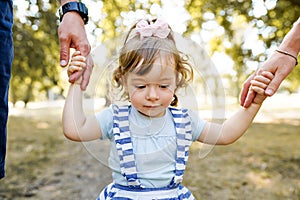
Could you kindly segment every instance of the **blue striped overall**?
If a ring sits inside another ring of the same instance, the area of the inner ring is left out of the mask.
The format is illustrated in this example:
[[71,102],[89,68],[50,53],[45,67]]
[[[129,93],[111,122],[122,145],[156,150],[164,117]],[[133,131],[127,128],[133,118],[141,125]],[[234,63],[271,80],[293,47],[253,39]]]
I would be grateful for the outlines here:
[[180,184],[182,181],[188,158],[188,154],[189,148],[192,142],[191,123],[188,117],[187,110],[185,109],[169,108],[172,114],[176,131],[176,140],[177,144],[176,161],[174,176],[172,180],[168,186],[161,188],[145,188],[140,182],[137,176],[137,172],[130,133],[129,128],[129,105],[119,107],[115,105],[113,107],[113,132],[117,150],[119,155],[121,172],[128,182],[128,186],[124,186],[114,183],[109,184],[101,193],[97,199],[98,200],[152,200],[193,200],[195,199],[188,189]]

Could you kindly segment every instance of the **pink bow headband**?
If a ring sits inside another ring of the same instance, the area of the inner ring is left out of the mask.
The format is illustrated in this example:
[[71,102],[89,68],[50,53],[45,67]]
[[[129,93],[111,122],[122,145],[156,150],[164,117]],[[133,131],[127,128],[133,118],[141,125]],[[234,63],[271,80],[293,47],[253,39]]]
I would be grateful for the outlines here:
[[140,38],[149,37],[153,36],[161,38],[166,38],[169,34],[171,30],[170,29],[165,21],[161,19],[157,19],[153,24],[149,24],[146,20],[142,20],[137,23],[136,26],[135,30],[136,34],[140,35]]

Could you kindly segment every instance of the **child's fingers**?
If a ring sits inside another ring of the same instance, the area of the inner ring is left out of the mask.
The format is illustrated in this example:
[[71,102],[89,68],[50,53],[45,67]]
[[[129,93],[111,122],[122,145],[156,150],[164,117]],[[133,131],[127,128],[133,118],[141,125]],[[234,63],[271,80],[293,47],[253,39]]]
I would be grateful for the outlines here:
[[267,78],[271,81],[274,77],[274,76],[271,72],[265,71],[264,71],[260,74],[263,76]]
[[72,60],[70,63],[70,66],[75,66],[79,67],[84,68],[86,67],[86,63],[81,61]]
[[80,71],[84,70],[83,69],[82,67],[74,66],[75,65],[70,65],[67,70],[68,74],[68,76],[69,76],[75,72]]
[[86,58],[85,57],[80,55],[75,55],[77,56],[72,57],[71,61],[77,61],[86,62]]
[[271,73],[267,71],[265,71],[259,70],[259,74],[258,72],[256,76],[252,77],[254,78],[250,81],[251,84],[250,91],[252,91],[258,94],[253,101],[254,102],[258,104],[261,104],[264,100],[266,98],[265,91],[268,86],[274,77],[275,76]]
[[83,70],[82,69],[82,67],[71,65],[68,67],[68,71],[72,72],[77,71]]
[[74,56],[81,55],[81,52],[80,51],[76,51],[71,55]]
[[86,58],[83,56],[82,56],[80,51],[76,51],[72,54],[71,61],[77,61],[86,62]]
[[[271,72],[265,71],[260,70],[260,73],[253,78],[259,80],[266,82],[264,83],[269,83],[274,77],[274,76]],[[269,81],[266,80],[268,79]]]
[[261,80],[254,79],[250,81],[251,85],[254,86],[255,86],[265,89],[270,81],[268,80],[261,81]]
[[253,85],[251,85],[250,90],[256,92],[257,94],[264,95],[265,90],[266,86],[265,88],[259,86]]
[[252,79],[258,82],[261,82],[265,84],[269,84],[271,82],[272,78],[266,77],[263,75],[257,75]]

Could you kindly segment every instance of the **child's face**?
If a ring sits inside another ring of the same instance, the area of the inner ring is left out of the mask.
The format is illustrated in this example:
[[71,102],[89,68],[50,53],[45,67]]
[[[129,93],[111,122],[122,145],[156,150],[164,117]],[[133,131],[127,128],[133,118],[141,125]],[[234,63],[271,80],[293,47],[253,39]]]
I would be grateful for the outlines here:
[[129,95],[129,98],[133,106],[141,113],[147,116],[152,117],[159,117],[164,115],[166,109],[170,104],[173,98],[174,93],[176,86],[176,80],[175,63],[170,61],[170,59],[164,59],[164,57],[158,57],[155,61],[151,70],[147,74],[143,75],[139,75],[133,72],[128,74],[126,83],[125,84],[126,89]]

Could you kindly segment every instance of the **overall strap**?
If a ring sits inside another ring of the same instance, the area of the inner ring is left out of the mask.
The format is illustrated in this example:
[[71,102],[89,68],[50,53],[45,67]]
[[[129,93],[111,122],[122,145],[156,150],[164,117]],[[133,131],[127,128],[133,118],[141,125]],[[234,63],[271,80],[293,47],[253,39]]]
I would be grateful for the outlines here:
[[138,179],[134,153],[133,152],[133,147],[130,134],[129,127],[129,107],[128,105],[119,107],[117,105],[113,105],[113,132],[116,145],[116,147],[120,160],[120,166],[122,175],[126,178],[129,186],[134,187],[142,187],[140,182]]
[[172,114],[176,130],[177,138],[177,147],[176,160],[175,175],[169,186],[170,187],[174,187],[174,185],[177,185],[181,183],[183,178],[184,173],[186,166],[188,160],[189,148],[192,142],[191,122],[190,121],[189,116],[186,109],[180,109],[169,107],[171,108],[169,108]]

